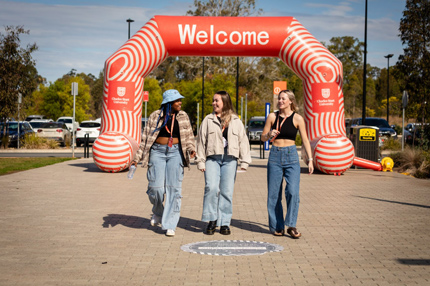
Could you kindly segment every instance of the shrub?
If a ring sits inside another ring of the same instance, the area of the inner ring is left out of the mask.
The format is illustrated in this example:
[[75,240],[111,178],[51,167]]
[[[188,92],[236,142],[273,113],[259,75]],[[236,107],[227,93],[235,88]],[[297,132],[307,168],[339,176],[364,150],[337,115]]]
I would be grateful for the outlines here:
[[26,135],[25,136],[25,140],[20,141],[21,146],[26,149],[55,149],[59,148],[58,143],[57,141],[51,139],[47,139],[42,137],[40,137],[35,134],[28,134]]
[[390,155],[394,162],[394,166],[399,168],[399,172],[411,174],[413,176],[417,178],[430,178],[430,153],[419,149],[414,149],[409,147],[405,147],[407,148],[402,152],[397,152]]
[[401,149],[401,142],[399,140],[391,138],[387,139],[386,139],[381,147],[381,150],[392,150],[397,151]]
[[295,145],[297,146],[301,146],[302,144],[301,136],[298,134],[296,136]]

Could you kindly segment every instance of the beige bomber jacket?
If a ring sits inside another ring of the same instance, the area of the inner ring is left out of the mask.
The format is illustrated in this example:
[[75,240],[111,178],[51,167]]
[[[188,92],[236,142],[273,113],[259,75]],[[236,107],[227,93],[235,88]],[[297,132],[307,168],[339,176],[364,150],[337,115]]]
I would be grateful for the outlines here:
[[[213,113],[206,116],[201,125],[197,140],[197,158],[196,156],[197,168],[200,170],[205,169],[206,158],[212,155],[220,155],[224,154],[224,148],[221,124],[215,114]],[[249,143],[248,137],[246,135],[244,126],[238,116],[233,114],[228,127],[228,133],[227,137],[228,143],[227,149],[228,155],[231,155],[239,159],[241,169],[247,169],[252,160],[251,159]]]

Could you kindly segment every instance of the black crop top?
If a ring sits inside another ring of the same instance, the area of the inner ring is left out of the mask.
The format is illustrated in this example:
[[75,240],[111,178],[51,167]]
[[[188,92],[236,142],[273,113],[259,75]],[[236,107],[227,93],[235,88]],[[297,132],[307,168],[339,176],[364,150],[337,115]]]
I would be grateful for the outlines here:
[[[293,119],[295,112],[293,112],[284,122],[280,128],[280,132],[276,139],[286,139],[295,141],[297,133],[297,129],[294,125],[293,123]],[[272,125],[272,129],[276,129],[278,125],[277,123],[279,119],[280,120],[279,124],[280,126],[284,118],[279,116],[279,112],[276,112],[276,118],[274,124]]]
[[171,133],[170,127],[171,129],[172,117],[173,116],[170,116],[166,124],[163,128],[161,128],[157,138],[160,137],[166,137],[171,138],[169,137],[178,138],[179,138],[179,125],[175,115],[174,127],[173,128],[173,132],[172,137],[171,134],[166,130],[166,126]]

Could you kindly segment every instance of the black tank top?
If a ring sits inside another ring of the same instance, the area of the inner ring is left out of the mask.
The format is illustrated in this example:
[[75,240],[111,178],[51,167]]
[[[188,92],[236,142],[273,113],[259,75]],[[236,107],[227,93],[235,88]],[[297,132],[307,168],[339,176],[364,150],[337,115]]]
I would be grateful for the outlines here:
[[[293,119],[295,112],[294,112],[285,120],[280,129],[280,132],[276,139],[286,139],[295,141],[297,133],[297,129],[294,125],[293,123]],[[272,129],[276,129],[279,125],[277,123],[279,119],[279,124],[280,126],[284,118],[279,116],[279,112],[276,112],[276,118],[274,124],[272,125]]]
[[170,130],[172,121],[172,116],[170,116],[166,124],[163,128],[161,128],[157,138],[160,137],[168,137],[179,138],[179,125],[175,115],[175,120],[173,130],[172,137],[171,134],[166,130],[166,126],[171,133],[172,131]]

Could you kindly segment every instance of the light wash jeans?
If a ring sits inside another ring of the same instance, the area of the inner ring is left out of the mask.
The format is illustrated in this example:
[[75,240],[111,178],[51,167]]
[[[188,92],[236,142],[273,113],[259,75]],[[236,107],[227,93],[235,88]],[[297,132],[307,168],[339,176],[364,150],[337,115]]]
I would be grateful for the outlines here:
[[[175,230],[179,220],[180,216],[182,183],[184,174],[184,168],[179,144],[175,144],[170,148],[166,145],[155,143],[151,146],[147,172],[148,184],[148,188],[147,193],[150,201],[153,205],[152,212],[156,215],[162,217],[162,229],[166,230],[169,229]],[[166,194],[166,199],[165,206],[163,206],[164,194]]]
[[226,148],[224,155],[215,155],[207,157],[205,175],[205,191],[204,195],[202,221],[207,222],[217,220],[217,226],[230,226],[232,214],[232,205],[234,186],[237,168],[237,158],[226,154]]
[[[281,147],[272,146],[270,151],[267,168],[268,194],[267,204],[269,221],[269,228],[272,233],[276,231],[280,232],[285,229],[285,225],[292,227],[296,227],[300,200],[299,196],[300,174],[300,165],[297,150],[295,145],[291,146]],[[283,179],[284,177],[286,182],[285,193],[287,209],[287,213],[284,220],[283,216],[282,197],[282,185]]]

